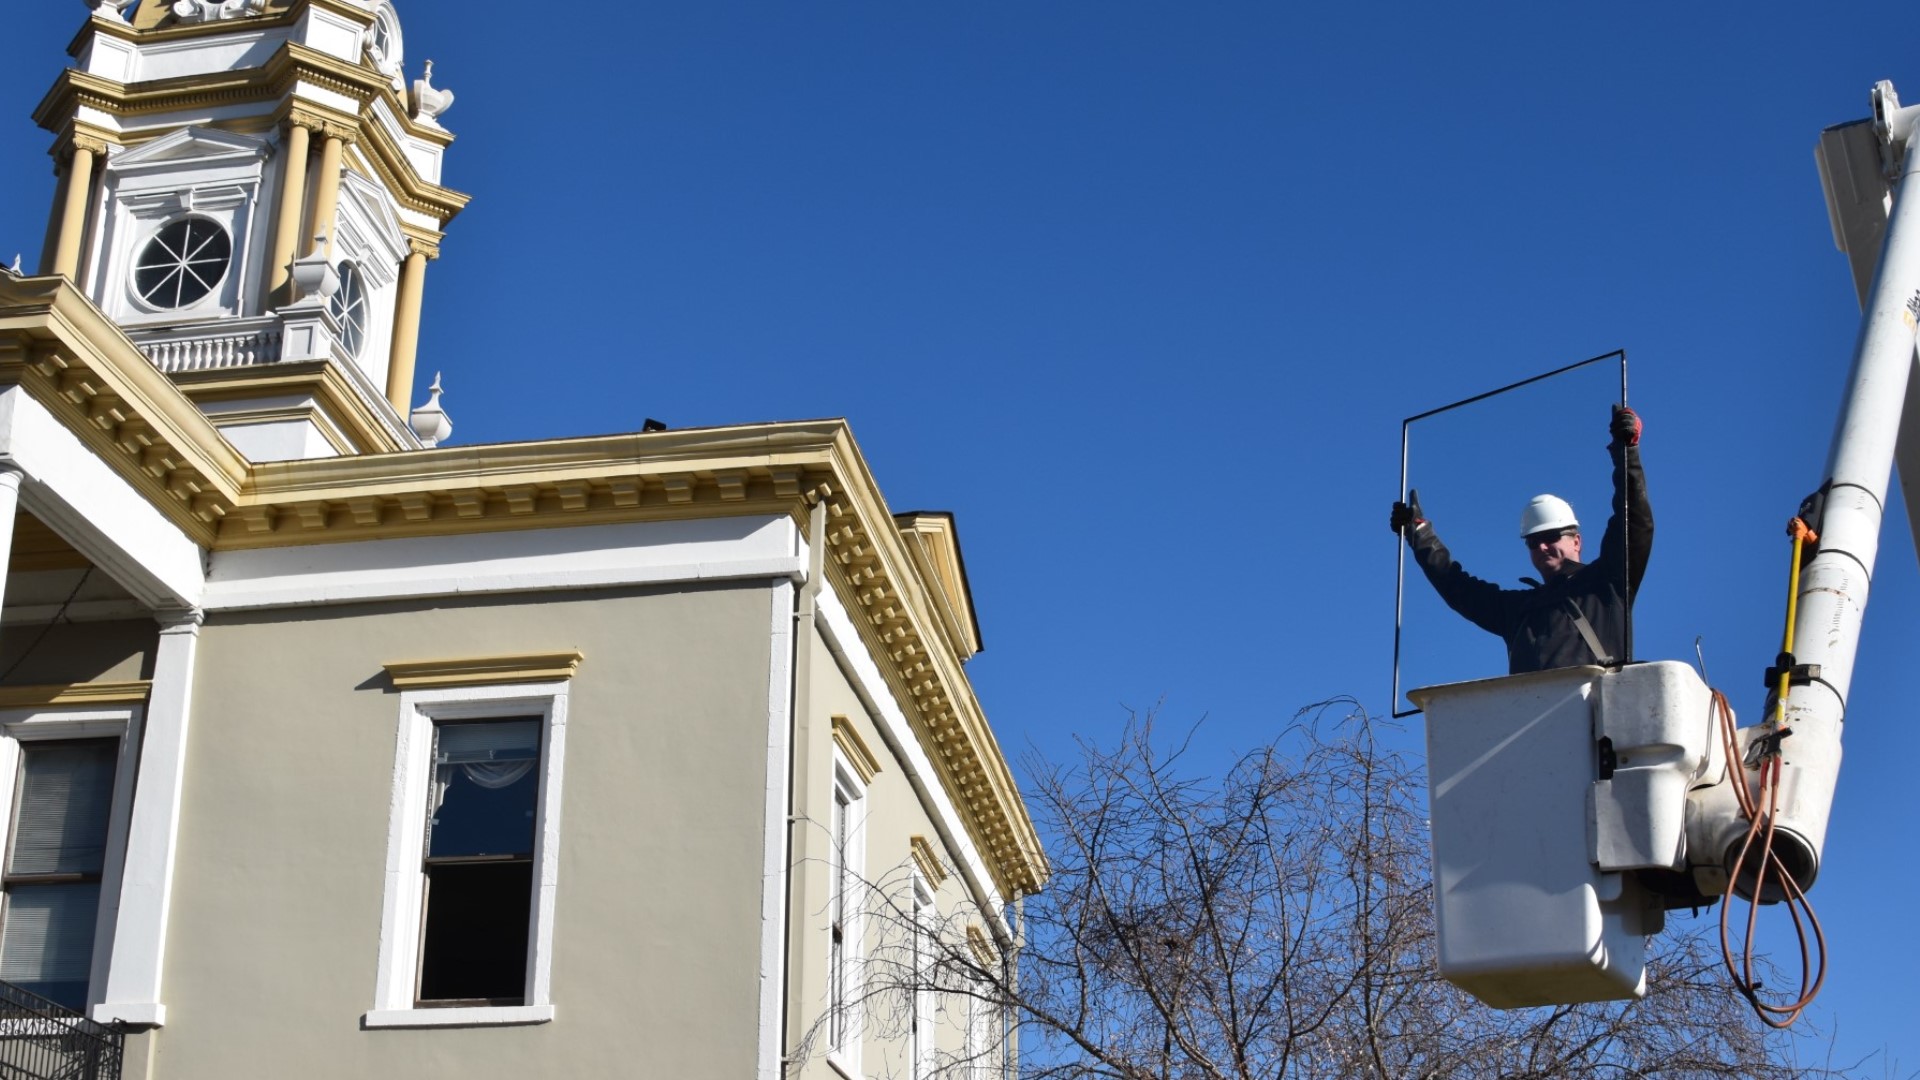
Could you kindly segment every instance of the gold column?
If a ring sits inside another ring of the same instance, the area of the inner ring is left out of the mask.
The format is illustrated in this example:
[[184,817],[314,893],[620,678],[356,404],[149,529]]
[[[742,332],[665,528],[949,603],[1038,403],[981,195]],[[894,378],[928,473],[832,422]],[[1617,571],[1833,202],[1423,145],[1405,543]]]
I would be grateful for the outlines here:
[[344,140],[341,134],[329,130],[323,144],[317,180],[307,219],[301,254],[310,254],[317,250],[320,234],[325,231],[330,248],[338,200]]
[[40,251],[38,273],[44,275],[52,273],[60,232],[61,223],[65,213],[65,205],[70,187],[71,170],[56,163],[57,186],[54,201],[49,209],[47,226]]
[[77,283],[79,261],[93,185],[92,179],[96,150],[82,145],[76,140],[64,195],[58,239],[54,249],[52,272]]
[[402,416],[406,416],[411,406],[411,396],[417,350],[427,254],[415,245],[401,265],[391,343],[387,390],[388,399]]
[[270,255],[268,286],[268,297],[276,297],[286,286],[290,279],[290,265],[295,256],[305,194],[305,185],[309,153],[309,129],[297,121],[289,121],[284,153],[282,184]]

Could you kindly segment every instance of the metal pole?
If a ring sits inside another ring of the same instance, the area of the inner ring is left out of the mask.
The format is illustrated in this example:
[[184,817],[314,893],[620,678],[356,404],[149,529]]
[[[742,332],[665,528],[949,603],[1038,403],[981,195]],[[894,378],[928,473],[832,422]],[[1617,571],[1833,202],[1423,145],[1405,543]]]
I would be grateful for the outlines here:
[[[1622,665],[1633,663],[1633,645],[1634,601],[1632,571],[1630,500],[1623,489],[1620,510],[1623,535],[1622,594],[1624,606],[1624,635]],[[1628,408],[1628,369],[1626,353],[1622,348],[1620,354],[1620,403],[1622,408]],[[1624,477],[1625,450],[1623,446],[1622,451],[1623,481]]]
[[[1396,579],[1392,693],[1390,697],[1390,713],[1395,719],[1418,714],[1419,708],[1404,712],[1400,710],[1400,669],[1405,571],[1405,536],[1403,531],[1395,536],[1396,554]],[[1402,427],[1401,462],[1399,486],[1399,498],[1404,500],[1407,496],[1410,427],[1413,420],[1404,420]]]

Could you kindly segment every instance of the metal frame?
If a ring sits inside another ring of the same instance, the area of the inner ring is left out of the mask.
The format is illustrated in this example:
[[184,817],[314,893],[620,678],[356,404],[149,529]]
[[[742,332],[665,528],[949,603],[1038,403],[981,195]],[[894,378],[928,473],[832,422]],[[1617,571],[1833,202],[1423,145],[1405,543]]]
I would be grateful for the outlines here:
[[[1623,348],[1598,355],[1410,416],[1402,421],[1399,488],[1399,497],[1404,499],[1408,490],[1410,428],[1415,422],[1469,405],[1557,376],[1597,363],[1617,359],[1620,366],[1620,404],[1626,407],[1628,399],[1628,375],[1627,354]],[[1423,710],[1417,708],[1402,712],[1398,707],[1401,700],[1400,671],[1406,551],[1404,538],[1396,536],[1396,575],[1392,694],[1389,700],[1391,717],[1398,719],[1419,715]],[[1630,664],[1633,652],[1632,604],[1629,590],[1631,565],[1629,560],[1623,571],[1623,595],[1630,596],[1625,617],[1625,655],[1621,662]],[[1628,508],[1624,504],[1620,507],[1623,529],[1630,524],[1627,519]]]

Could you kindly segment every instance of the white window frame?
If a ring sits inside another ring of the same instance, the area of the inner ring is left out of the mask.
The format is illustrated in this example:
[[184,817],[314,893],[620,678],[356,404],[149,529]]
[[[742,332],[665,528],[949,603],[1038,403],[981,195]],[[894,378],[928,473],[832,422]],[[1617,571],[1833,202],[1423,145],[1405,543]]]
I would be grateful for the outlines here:
[[912,876],[911,896],[912,910],[911,1000],[909,1004],[911,1019],[909,1038],[909,1070],[912,1080],[933,1080],[936,1072],[937,993],[927,985],[933,969],[934,942],[938,927],[935,893],[925,877],[916,871]]
[[[403,692],[396,745],[375,1004],[361,1019],[366,1028],[504,1025],[543,1023],[555,1018],[551,992],[553,920],[558,861],[558,839],[569,682],[548,682],[422,689]],[[541,773],[534,856],[535,891],[528,940],[526,1003],[516,1006],[419,1007],[416,999],[423,907],[425,824],[435,723],[536,716],[542,720]]]
[[[834,781],[830,798],[845,800],[847,829],[844,847],[834,833],[831,804],[829,808],[828,834],[829,868],[827,927],[831,936],[836,892],[844,879],[855,884],[848,895],[840,956],[841,972],[833,971],[833,951],[829,935],[826,1006],[830,1013],[837,1009],[845,1010],[843,1037],[835,1043],[830,1036],[837,1024],[831,1015],[826,1018],[829,1033],[828,1064],[845,1077],[859,1078],[864,1008],[861,973],[864,954],[864,875],[866,871],[866,785],[837,749],[834,755]],[[834,1000],[833,988],[836,982],[845,988],[845,1002]]]
[[0,809],[0,849],[11,836],[22,754],[21,743],[112,738],[118,740],[114,781],[85,1011],[104,1001],[112,955],[134,791],[143,707],[131,705],[65,708],[55,707],[0,709],[0,791],[5,791],[5,804]]

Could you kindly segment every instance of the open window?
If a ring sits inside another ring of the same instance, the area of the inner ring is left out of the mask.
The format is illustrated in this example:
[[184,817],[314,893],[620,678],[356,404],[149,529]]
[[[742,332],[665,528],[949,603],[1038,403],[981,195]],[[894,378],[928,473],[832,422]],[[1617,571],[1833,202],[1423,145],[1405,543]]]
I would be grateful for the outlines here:
[[550,982],[561,766],[563,761],[567,682],[416,690],[403,693],[390,826],[387,883],[375,1008],[364,1014],[367,1027],[414,1027],[545,1022],[553,1017]]
[[415,1004],[524,1006],[533,883],[541,733],[539,717],[434,725],[433,773],[423,857],[424,914]]

